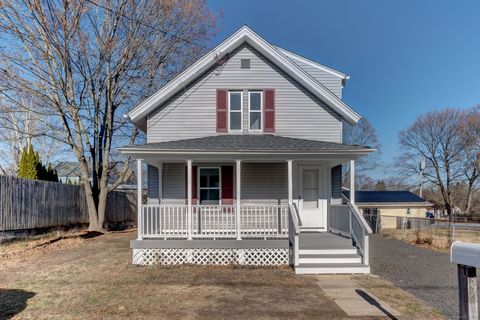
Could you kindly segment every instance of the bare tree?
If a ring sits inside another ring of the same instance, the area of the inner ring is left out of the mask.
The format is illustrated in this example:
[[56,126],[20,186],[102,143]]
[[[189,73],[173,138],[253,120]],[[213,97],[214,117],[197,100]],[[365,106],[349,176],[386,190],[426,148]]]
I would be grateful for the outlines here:
[[122,163],[123,167],[118,169],[118,179],[109,185],[110,173],[119,162],[111,158],[111,151],[115,145],[133,143],[139,134],[122,116],[129,108],[154,92],[177,72],[205,51],[215,25],[216,17],[208,8],[205,1],[175,0],[79,0],[73,1],[51,0],[0,0],[0,40],[10,46],[1,49],[0,91],[6,99],[15,100],[13,91],[32,96],[49,110],[49,115],[56,117],[52,126],[61,125],[63,135],[59,138],[70,147],[79,162],[82,182],[86,195],[91,230],[104,232],[107,194],[131,175],[128,157]]
[[[374,127],[366,118],[362,118],[355,126],[344,122],[343,127],[343,142],[347,144],[366,146],[372,147],[379,150],[356,161],[356,173],[357,177],[356,182],[357,187],[362,188],[371,188],[375,182],[367,175],[380,166],[380,144]],[[345,166],[343,172],[343,180],[346,185],[349,181],[349,170],[348,166]]]
[[408,175],[417,175],[419,171],[419,162],[422,157],[426,160],[426,168],[424,172],[424,177],[431,183],[439,189],[443,202],[448,213],[451,214],[454,205],[452,195],[454,184],[460,180],[463,174],[462,163],[464,151],[463,147],[462,132],[461,124],[465,121],[465,113],[457,109],[444,109],[446,110],[434,111],[419,116],[412,125],[399,133],[399,142],[403,152],[396,163],[402,168],[404,173]]
[[467,187],[465,199],[464,210],[467,214],[471,212],[473,197],[478,188],[478,182],[480,175],[480,106],[476,106],[469,110],[468,110],[464,120],[460,125],[462,135],[461,139],[463,151],[462,162],[462,169],[466,182]]

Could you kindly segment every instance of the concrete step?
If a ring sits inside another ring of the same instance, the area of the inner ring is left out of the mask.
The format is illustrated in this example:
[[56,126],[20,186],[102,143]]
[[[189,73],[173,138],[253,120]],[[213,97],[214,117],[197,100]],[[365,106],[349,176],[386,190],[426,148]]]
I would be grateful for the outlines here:
[[360,255],[356,254],[317,254],[313,255],[309,254],[303,255],[299,254],[299,263],[302,264],[346,264],[344,263],[350,264],[361,263],[362,259]]
[[317,263],[311,264],[305,264],[298,264],[300,265],[295,267],[295,273],[298,274],[366,274],[370,273],[370,267],[364,265],[360,263],[348,263],[326,264]]
[[356,247],[350,246],[352,247],[342,247],[334,248],[336,247],[326,248],[316,248],[312,247],[311,249],[304,249],[300,246],[299,253],[300,256],[305,255],[356,255],[358,250]]

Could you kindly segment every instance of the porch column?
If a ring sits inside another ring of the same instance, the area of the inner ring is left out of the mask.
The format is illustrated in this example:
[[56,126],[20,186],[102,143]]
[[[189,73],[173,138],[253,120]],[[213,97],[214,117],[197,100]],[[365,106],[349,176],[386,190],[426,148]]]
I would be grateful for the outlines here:
[[355,202],[355,160],[350,160],[350,203],[354,204]]
[[237,240],[241,240],[241,187],[241,160],[236,160],[236,230]]
[[162,204],[163,200],[163,163],[160,163],[159,167],[158,165],[158,178],[159,182],[158,191],[158,200],[159,204]]
[[137,164],[137,240],[141,240],[142,238],[142,223],[143,225],[142,216],[142,202],[143,198],[142,189],[142,163],[143,159],[138,159],[136,160]]
[[188,236],[188,240],[192,240],[192,160],[187,160],[187,224]]
[[291,205],[293,204],[293,160],[287,160],[288,172],[288,204]]

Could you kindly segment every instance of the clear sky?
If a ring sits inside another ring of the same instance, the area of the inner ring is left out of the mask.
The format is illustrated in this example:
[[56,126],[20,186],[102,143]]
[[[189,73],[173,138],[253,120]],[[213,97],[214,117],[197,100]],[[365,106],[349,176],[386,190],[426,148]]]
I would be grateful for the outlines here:
[[[223,10],[223,17],[214,44],[222,40],[244,24],[248,25],[268,41],[272,43],[339,70],[350,75],[342,96],[355,110],[372,122],[377,131],[383,152],[382,159],[388,165],[398,153],[398,132],[413,122],[418,115],[437,108],[452,107],[466,108],[480,103],[480,1],[427,1],[353,0],[309,1],[293,0],[219,1],[208,1],[212,8]],[[375,175],[380,178],[384,173],[380,170]]]

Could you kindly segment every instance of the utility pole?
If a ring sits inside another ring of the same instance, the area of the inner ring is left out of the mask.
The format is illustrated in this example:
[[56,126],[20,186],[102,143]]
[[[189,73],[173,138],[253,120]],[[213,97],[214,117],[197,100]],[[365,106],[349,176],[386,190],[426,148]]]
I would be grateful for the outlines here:
[[419,196],[422,197],[423,193],[423,172],[425,169],[426,163],[424,158],[421,158],[420,162],[419,171]]

